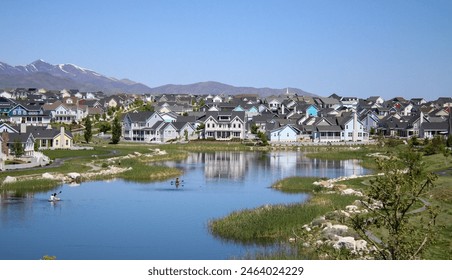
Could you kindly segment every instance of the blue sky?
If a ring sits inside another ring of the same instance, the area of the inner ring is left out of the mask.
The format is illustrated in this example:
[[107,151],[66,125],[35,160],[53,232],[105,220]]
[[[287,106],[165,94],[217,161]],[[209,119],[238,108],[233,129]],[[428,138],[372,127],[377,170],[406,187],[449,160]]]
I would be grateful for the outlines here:
[[2,0],[0,4],[2,23],[0,29],[0,61],[13,65],[24,65],[40,58],[52,64],[71,63],[117,78],[128,78],[152,87],[168,84],[186,84],[205,81],[216,81],[237,86],[269,87],[276,88],[295,87],[323,96],[335,93],[344,96],[423,97],[431,100],[441,96],[452,96],[452,1],[381,0],[377,1],[327,0],[298,1],[280,0],[268,1],[204,0],[118,1]]

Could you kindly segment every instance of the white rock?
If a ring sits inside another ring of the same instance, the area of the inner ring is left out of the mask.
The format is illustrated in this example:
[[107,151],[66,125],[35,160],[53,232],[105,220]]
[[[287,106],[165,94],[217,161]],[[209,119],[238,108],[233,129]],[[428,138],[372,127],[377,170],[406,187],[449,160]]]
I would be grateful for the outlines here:
[[10,176],[6,176],[3,182],[4,183],[12,183],[17,181],[17,178]]
[[68,177],[75,180],[76,179],[81,176],[80,173],[75,172],[71,172],[67,174]]
[[359,208],[355,205],[349,205],[345,207],[347,211],[352,212],[356,212],[358,209]]
[[52,174],[45,172],[47,173],[43,173],[42,176],[42,178],[47,179],[55,179],[55,178]]
[[355,243],[355,250],[358,251],[368,251],[367,244],[368,243],[364,240],[356,240]]
[[349,237],[339,237],[339,240],[332,246],[336,249],[347,248],[345,249],[354,250],[355,248],[355,240],[353,237],[347,236]]
[[344,189],[346,190],[342,190],[341,193],[341,194],[346,195],[350,195],[354,194],[355,190],[351,189]]

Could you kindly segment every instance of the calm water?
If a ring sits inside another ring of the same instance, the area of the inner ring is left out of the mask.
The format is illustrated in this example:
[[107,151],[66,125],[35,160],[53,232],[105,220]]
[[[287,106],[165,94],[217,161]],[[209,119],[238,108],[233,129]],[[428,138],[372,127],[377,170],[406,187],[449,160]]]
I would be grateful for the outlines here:
[[223,216],[235,210],[260,206],[266,204],[274,204],[303,202],[308,196],[300,194],[284,194],[269,187],[277,180],[291,176],[309,176],[332,177],[366,173],[367,171],[359,166],[357,161],[337,161],[311,160],[296,152],[254,153],[232,152],[218,152],[208,154],[200,153],[192,154],[183,162],[168,162],[164,164],[184,169],[184,175],[179,179],[184,180],[177,189],[171,180],[145,184],[126,182],[121,180],[83,183],[76,187],[65,185],[59,188],[61,201],[53,204],[47,201],[51,192],[28,195],[22,198],[1,194],[0,205],[0,259],[38,259],[45,255],[52,255],[60,259],[177,259],[224,259],[241,256],[262,248],[251,246],[245,246],[224,241],[214,237],[209,233],[207,225],[209,220]]

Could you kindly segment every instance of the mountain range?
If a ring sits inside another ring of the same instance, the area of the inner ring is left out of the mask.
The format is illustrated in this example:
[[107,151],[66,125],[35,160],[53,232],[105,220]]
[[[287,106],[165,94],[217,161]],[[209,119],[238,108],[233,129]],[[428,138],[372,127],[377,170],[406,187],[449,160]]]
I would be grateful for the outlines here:
[[12,66],[0,61],[0,88],[42,88],[55,90],[68,89],[77,89],[81,91],[102,91],[108,94],[119,93],[148,93],[171,94],[226,94],[230,95],[239,94],[257,94],[261,96],[278,95],[286,93],[288,91],[292,94],[308,96],[317,96],[296,88],[274,89],[270,88],[238,87],[212,81],[183,85],[176,85],[170,84],[152,88],[140,83],[127,79],[118,79],[106,76],[94,71],[72,64],[61,64],[53,65],[41,60],[37,60],[25,66]]

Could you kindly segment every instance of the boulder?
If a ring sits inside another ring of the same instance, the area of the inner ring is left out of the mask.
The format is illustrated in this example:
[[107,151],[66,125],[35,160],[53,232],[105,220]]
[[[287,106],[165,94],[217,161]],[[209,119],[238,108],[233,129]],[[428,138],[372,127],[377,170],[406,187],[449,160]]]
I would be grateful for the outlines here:
[[71,172],[67,174],[67,175],[70,179],[75,180],[81,176],[80,173],[75,172]]
[[52,174],[45,172],[47,173],[43,173],[42,176],[42,178],[47,179],[55,179],[55,178]]
[[341,236],[347,233],[348,231],[348,227],[344,225],[332,225],[334,226],[324,228],[323,231],[323,236],[329,239],[331,239],[336,236]]
[[332,246],[336,249],[339,249],[344,248],[350,250],[355,250],[355,240],[353,237],[347,236],[349,237],[339,237],[339,240],[335,242],[336,243]]
[[349,205],[345,207],[347,211],[348,211],[353,213],[358,211],[358,207],[355,205]]
[[349,189],[342,190],[341,193],[343,195],[350,195],[363,196],[362,192],[358,191],[356,191],[352,189],[349,188]]
[[4,183],[13,183],[17,181],[17,178],[10,176],[6,176],[3,182]]
[[355,243],[355,250],[358,251],[369,251],[367,247],[367,242],[364,240],[356,240]]

